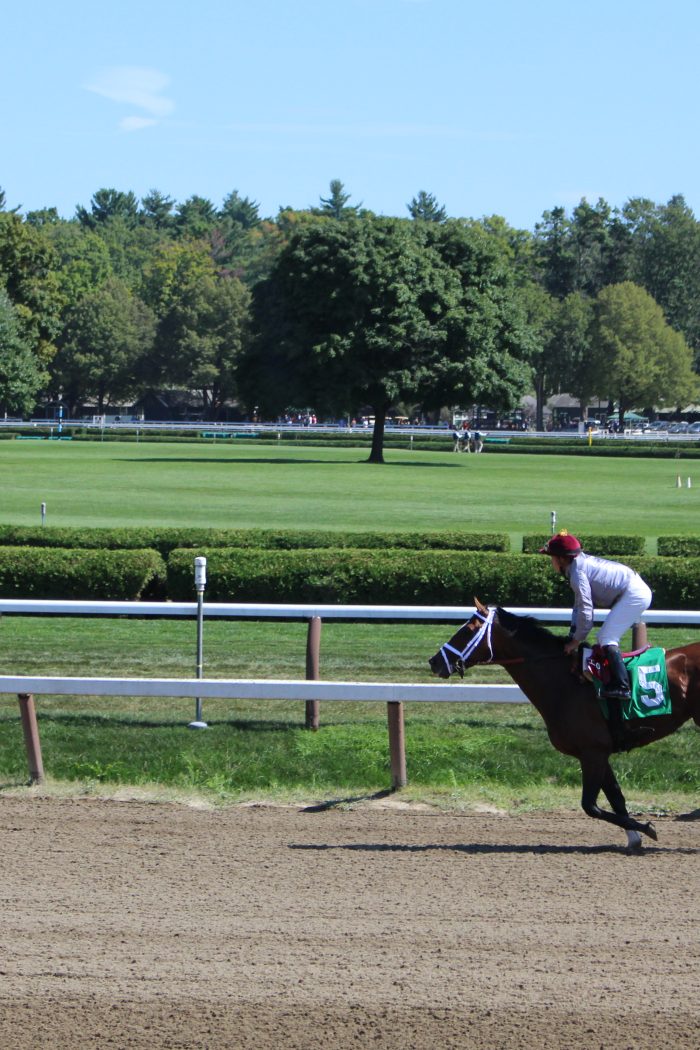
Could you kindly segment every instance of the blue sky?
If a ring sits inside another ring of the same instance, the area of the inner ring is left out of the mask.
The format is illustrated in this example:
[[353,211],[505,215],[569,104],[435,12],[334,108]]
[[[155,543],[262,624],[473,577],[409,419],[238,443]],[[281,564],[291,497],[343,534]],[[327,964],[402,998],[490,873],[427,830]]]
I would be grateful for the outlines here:
[[512,225],[532,229],[544,210],[560,204],[570,210],[583,196],[619,206],[634,195],[662,202],[680,192],[700,217],[700,4],[695,0],[521,0],[198,0],[140,0],[98,5],[92,0],[28,0],[6,7],[2,19],[0,184],[10,206],[26,211],[52,205],[68,218],[102,186],[134,191],[140,198],[153,187],[181,202],[196,193],[219,205],[232,189],[259,202],[262,215],[275,215],[280,206],[308,207],[327,194],[330,179],[340,178],[352,200],[381,214],[406,216],[406,204],[421,190],[429,191],[453,216],[503,215]]

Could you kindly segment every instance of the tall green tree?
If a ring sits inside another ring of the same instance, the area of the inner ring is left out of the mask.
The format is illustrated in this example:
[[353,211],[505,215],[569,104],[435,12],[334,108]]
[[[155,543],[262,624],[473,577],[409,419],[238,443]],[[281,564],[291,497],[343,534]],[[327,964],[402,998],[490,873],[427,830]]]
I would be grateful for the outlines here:
[[435,222],[441,223],[447,220],[447,213],[445,208],[439,204],[435,196],[425,191],[421,190],[411,201],[407,206],[411,218],[415,220]]
[[148,302],[158,317],[154,349],[148,371],[151,382],[199,391],[205,416],[215,419],[224,402],[235,395],[235,368],[247,329],[250,294],[238,279],[219,273],[205,244],[200,241],[163,244],[146,270],[144,285]]
[[532,282],[521,287],[519,293],[529,327],[532,335],[533,349],[530,359],[531,363],[536,407],[536,426],[538,430],[544,430],[544,407],[547,400],[551,395],[558,391],[562,373],[562,362],[553,333],[553,321],[558,302],[541,286]]
[[47,379],[38,359],[23,337],[17,312],[5,290],[0,288],[0,412],[15,415],[24,415],[30,413],[34,405],[38,393]]
[[168,230],[172,228],[174,219],[173,212],[175,205],[174,199],[153,188],[142,198],[140,216],[143,222],[150,224],[161,230]]
[[544,213],[542,221],[535,226],[534,251],[542,283],[552,295],[561,300],[576,291],[593,297],[608,283],[619,283],[629,277],[631,245],[626,223],[601,197],[593,206],[584,197],[569,216],[563,208],[558,207]]
[[209,199],[194,195],[176,207],[175,226],[178,236],[189,239],[200,239],[207,238],[216,226],[218,220],[216,208]]
[[243,394],[249,405],[259,405],[263,412],[274,413],[300,400],[322,411],[356,411],[360,405],[371,405],[375,419],[370,462],[382,463],[384,430],[388,408],[400,401],[418,401],[432,407],[489,398],[500,402],[522,389],[530,373],[517,357],[528,348],[524,327],[505,271],[499,267],[485,237],[478,237],[463,224],[419,224],[406,220],[367,217],[302,226],[283,251],[269,279],[255,286],[253,321],[255,337],[242,355],[239,375]]
[[0,212],[0,287],[5,289],[15,309],[22,341],[37,357],[40,369],[45,367],[55,352],[55,341],[60,328],[61,295],[56,270],[57,260],[46,230],[26,224],[16,213]]
[[590,365],[598,377],[599,393],[618,403],[621,424],[626,410],[653,405],[682,406],[697,398],[699,380],[692,370],[693,356],[682,335],[668,325],[662,309],[646,291],[630,281],[603,288],[596,299],[591,334],[592,358]]
[[328,198],[320,197],[321,208],[317,209],[319,213],[334,219],[339,220],[356,217],[361,209],[361,205],[348,205],[351,195],[345,192],[344,184],[338,178],[330,181],[330,192]]
[[131,399],[139,389],[140,361],[150,353],[155,331],[155,318],[152,312],[119,278],[110,277],[99,287],[90,290],[69,309],[64,331],[63,344],[53,363],[53,383],[73,414],[86,400],[94,398],[100,413],[106,405]]
[[677,194],[664,205],[657,205],[648,200],[635,198],[628,201],[622,212],[631,243],[631,257],[630,276],[634,282],[645,288],[663,309],[669,324],[683,333],[687,341],[696,352],[696,367],[700,368],[700,225],[683,197]]
[[600,383],[599,368],[593,356],[591,328],[593,319],[593,300],[579,292],[574,292],[561,301],[557,301],[549,329],[553,379],[559,391],[568,393],[579,400],[582,418],[586,416],[588,406],[593,398],[600,393]]
[[138,200],[132,191],[123,192],[112,188],[102,188],[93,195],[89,210],[79,205],[76,210],[76,217],[81,224],[93,229],[116,219],[120,219],[128,226],[134,226],[138,220]]
[[242,197],[237,190],[233,190],[224,200],[220,212],[220,217],[238,225],[249,231],[261,222],[258,203],[246,197]]

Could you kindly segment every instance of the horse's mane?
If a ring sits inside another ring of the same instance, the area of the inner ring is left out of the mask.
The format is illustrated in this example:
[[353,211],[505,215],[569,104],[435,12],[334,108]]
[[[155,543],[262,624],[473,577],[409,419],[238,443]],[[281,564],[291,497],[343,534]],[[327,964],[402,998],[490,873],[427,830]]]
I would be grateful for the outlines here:
[[531,616],[519,616],[498,606],[496,613],[498,622],[507,633],[524,644],[561,650],[564,640],[559,636],[555,635]]

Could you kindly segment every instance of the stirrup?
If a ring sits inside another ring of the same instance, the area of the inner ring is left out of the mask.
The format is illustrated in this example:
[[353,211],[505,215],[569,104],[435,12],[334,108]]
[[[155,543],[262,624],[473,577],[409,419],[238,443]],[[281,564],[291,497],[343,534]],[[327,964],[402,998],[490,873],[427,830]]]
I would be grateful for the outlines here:
[[616,686],[618,687],[611,686],[603,690],[603,697],[607,699],[624,700],[628,700],[632,697],[630,691],[623,686]]

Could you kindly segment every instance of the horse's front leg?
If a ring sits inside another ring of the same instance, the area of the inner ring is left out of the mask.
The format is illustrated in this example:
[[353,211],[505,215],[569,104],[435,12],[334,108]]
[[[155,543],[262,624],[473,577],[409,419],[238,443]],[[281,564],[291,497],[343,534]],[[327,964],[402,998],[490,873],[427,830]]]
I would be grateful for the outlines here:
[[[603,791],[615,813],[629,819],[625,798],[613,770],[608,760],[602,786]],[[628,847],[633,850],[640,850],[642,842],[639,830],[627,828],[626,832],[628,841]],[[655,830],[651,823],[646,823],[646,833],[653,839],[657,838]]]
[[[641,840],[638,835],[644,834],[656,841],[657,836],[653,825],[649,822],[643,824],[629,816],[623,794],[611,768],[606,754],[599,752],[585,754],[581,757],[582,783],[582,807],[588,816],[606,821],[622,828],[628,832],[628,839],[630,846],[637,846]],[[599,807],[596,801],[602,789],[614,810],[612,813]],[[637,836],[630,836],[629,832],[636,832]]]

